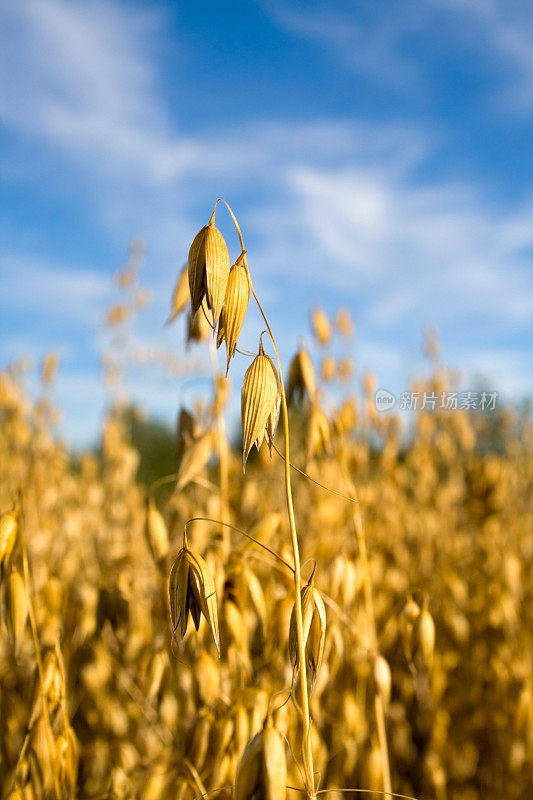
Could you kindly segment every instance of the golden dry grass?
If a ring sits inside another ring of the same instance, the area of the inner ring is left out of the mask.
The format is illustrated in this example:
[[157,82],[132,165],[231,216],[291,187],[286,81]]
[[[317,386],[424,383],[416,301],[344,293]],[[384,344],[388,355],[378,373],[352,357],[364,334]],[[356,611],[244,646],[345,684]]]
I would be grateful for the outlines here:
[[[6,798],[161,798],[232,797],[235,778],[237,800],[261,799],[302,796],[300,693],[295,640],[291,541],[285,511],[283,458],[262,448],[242,471],[242,449],[230,447],[224,428],[225,378],[216,375],[211,406],[201,420],[183,412],[179,440],[180,463],[173,493],[165,503],[157,485],[150,494],[135,481],[139,460],[119,409],[111,413],[102,432],[101,456],[85,454],[76,465],[52,434],[53,414],[48,400],[29,402],[14,371],[0,375],[0,554],[2,565],[0,648],[0,781]],[[375,412],[372,376],[367,376],[362,396],[333,400],[308,353],[299,354],[291,372],[292,394],[299,400],[292,413],[291,461],[310,476],[291,472],[304,585],[314,572],[305,600],[306,663],[314,686],[310,696],[311,740],[316,785],[320,790],[367,789],[377,799],[385,785],[384,743],[394,792],[435,800],[520,800],[533,794],[533,541],[531,428],[508,411],[496,416],[436,409],[417,413],[412,440],[402,442],[398,417]],[[180,629],[170,630],[168,577],[187,528],[188,544],[210,577],[199,582],[192,571],[181,604]],[[312,319],[319,345],[329,345],[334,325],[316,311]],[[438,393],[450,387],[441,367],[417,388]],[[347,337],[352,323],[343,311],[337,322]],[[199,629],[183,626],[183,614],[191,610]]]

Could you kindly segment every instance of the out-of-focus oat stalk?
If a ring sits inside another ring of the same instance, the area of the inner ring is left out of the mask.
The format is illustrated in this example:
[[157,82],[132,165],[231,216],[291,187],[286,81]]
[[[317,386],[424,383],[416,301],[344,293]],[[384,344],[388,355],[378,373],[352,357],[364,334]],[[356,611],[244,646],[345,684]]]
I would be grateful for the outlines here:
[[[280,387],[285,449],[284,474],[288,515],[294,563],[294,577],[295,613],[297,633],[297,642],[301,689],[301,705],[303,729],[302,756],[307,786],[306,790],[309,798],[316,798],[314,779],[313,758],[311,742],[309,704],[302,611],[299,544],[297,535],[294,511],[290,473],[290,456],[289,427],[287,403],[280,358],[276,341],[265,313],[255,291],[247,264],[246,255],[243,255],[243,262],[247,270],[250,287],[264,321],[276,355]],[[236,218],[229,204],[222,199],[228,209],[237,231],[243,253],[246,251],[241,231]]]
[[229,556],[230,550],[230,532],[228,526],[230,520],[229,507],[229,456],[224,413],[225,397],[221,397],[218,380],[228,380],[223,374],[218,374],[215,344],[214,340],[210,339],[210,354],[213,373],[214,391],[214,405],[216,421],[216,446],[219,458],[219,490],[220,506],[219,511],[221,526],[222,558],[225,562]]
[[[20,542],[25,588],[28,606],[28,614],[34,645],[36,662],[38,670],[44,721],[49,750],[52,755],[55,751],[55,745],[46,694],[42,656],[39,641],[36,621],[31,594],[31,586],[29,564],[24,531],[24,518],[21,492],[19,492],[17,502],[19,509],[19,524],[18,537]],[[56,759],[52,766],[54,789],[57,800],[61,800],[62,795],[58,775]]]
[[[376,629],[372,590],[372,583],[368,560],[365,535],[359,501],[351,504],[354,526],[358,548],[358,553],[362,567],[363,587],[365,602],[365,613],[367,620],[367,634],[370,640],[372,657],[374,661],[378,654],[378,643]],[[389,756],[385,722],[385,710],[381,693],[377,691],[374,701],[374,709],[382,764],[383,782],[383,789],[386,797],[392,798],[392,792]],[[347,466],[343,463],[343,470],[348,492],[357,500],[356,489],[350,477]]]

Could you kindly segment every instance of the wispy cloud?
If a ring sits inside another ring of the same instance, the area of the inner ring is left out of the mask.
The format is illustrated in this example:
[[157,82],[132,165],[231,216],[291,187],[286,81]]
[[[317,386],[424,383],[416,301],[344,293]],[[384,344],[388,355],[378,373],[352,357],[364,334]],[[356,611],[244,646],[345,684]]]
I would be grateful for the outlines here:
[[158,98],[157,75],[150,58],[150,45],[162,31],[163,15],[130,10],[127,6],[105,0],[92,0],[78,5],[62,0],[36,0],[31,3],[1,3],[0,8],[1,47],[0,59],[0,118],[6,126],[25,136],[29,141],[38,140],[86,163],[90,169],[110,175],[123,174],[126,169],[131,178],[140,174],[144,180],[155,181],[178,174],[188,155],[188,143],[173,139],[169,131],[167,117]]
[[490,83],[489,97],[506,107],[529,112],[533,109],[533,14],[528,0],[415,0],[409,3],[354,3],[350,0],[337,0],[326,7],[323,3],[282,0],[263,4],[264,10],[287,32],[315,43],[329,52],[347,68],[354,70],[382,86],[409,93],[414,89],[425,94],[432,92],[431,77],[427,70],[428,58],[447,52],[453,61],[458,54],[463,57],[462,68],[468,72],[475,66]]
[[31,321],[46,319],[55,328],[81,324],[94,319],[95,312],[102,309],[102,305],[109,296],[109,282],[104,274],[75,264],[59,266],[48,261],[10,253],[0,252],[0,274],[2,282],[2,299],[5,309],[16,309],[16,313]]
[[[479,57],[500,59],[507,64],[507,79],[503,85],[496,89],[496,97],[502,105],[529,112],[533,111],[533,14],[531,4],[528,0],[428,0],[432,4],[442,7],[459,21],[463,21],[474,27],[477,34],[471,38],[472,51]],[[473,32],[471,28],[467,33],[470,37]]]

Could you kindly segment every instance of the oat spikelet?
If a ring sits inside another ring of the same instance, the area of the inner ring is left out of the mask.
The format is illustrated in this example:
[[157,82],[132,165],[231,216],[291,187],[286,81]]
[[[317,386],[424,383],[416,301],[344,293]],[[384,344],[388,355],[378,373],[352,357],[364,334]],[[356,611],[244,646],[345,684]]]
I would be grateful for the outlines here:
[[417,644],[419,657],[424,666],[429,669],[432,667],[433,661],[435,641],[435,625],[432,616],[427,607],[424,607],[418,619],[416,632]]
[[187,343],[206,341],[212,333],[213,328],[209,319],[207,302],[205,298],[200,307],[195,313],[189,312],[187,324]]
[[230,265],[227,247],[222,235],[215,225],[215,212],[213,212],[210,222],[197,234],[190,248],[188,260],[188,274],[192,313],[196,312],[200,307],[205,296],[208,308],[212,311],[213,324],[217,325],[219,320],[224,300]]
[[285,800],[286,794],[287,770],[284,741],[280,733],[274,726],[270,717],[265,722],[263,728],[247,745],[240,760],[235,774],[234,791],[234,800],[250,800],[254,797],[262,797],[266,800]]
[[373,670],[374,680],[378,691],[382,699],[385,709],[387,709],[390,701],[392,680],[389,664],[383,656],[378,655],[374,661]]
[[[309,693],[313,689],[323,656],[324,650],[326,627],[326,615],[325,606],[320,594],[313,584],[312,579],[301,591],[303,634],[305,648],[306,666],[309,678]],[[295,609],[293,605],[290,622],[289,635],[289,652],[292,665],[295,670],[298,666],[298,642]]]
[[176,427],[176,456],[179,462],[180,462],[186,449],[190,446],[192,442],[200,436],[201,432],[200,428],[194,417],[186,408],[182,407],[179,412]]
[[341,309],[337,312],[336,319],[336,325],[342,337],[348,340],[353,336],[354,330],[354,325],[349,310],[345,309]]
[[286,796],[287,770],[286,765],[285,748],[282,736],[269,720],[265,725],[263,732],[263,743],[262,762],[264,786],[264,792],[267,800],[283,800]]
[[244,377],[241,394],[241,412],[243,432],[243,470],[253,443],[259,449],[265,437],[270,449],[275,434],[279,418],[280,402],[281,397],[278,377],[276,369],[272,361],[265,353],[261,342],[259,352],[246,372]]
[[400,615],[400,632],[405,655],[408,661],[412,661],[413,651],[414,626],[420,614],[421,610],[419,606],[410,595]]
[[234,354],[247,309],[250,293],[249,277],[247,269],[243,262],[244,252],[230,269],[226,289],[225,300],[220,319],[217,337],[217,348],[221,345],[222,341],[226,340],[227,370]]
[[165,522],[152,497],[150,496],[147,501],[145,528],[145,536],[154,561],[158,564],[164,559],[168,551],[168,534]]
[[300,349],[294,357],[289,368],[288,395],[289,403],[296,395],[301,401],[306,393],[313,400],[316,391],[314,369],[310,356],[306,350]]
[[331,449],[331,432],[329,420],[324,412],[316,402],[314,401],[309,415],[306,433],[306,456],[308,460],[324,452],[329,453]]
[[180,640],[185,636],[190,612],[197,631],[202,613],[210,628],[218,653],[220,654],[218,619],[215,583],[204,559],[188,547],[186,536],[184,543],[172,566],[169,579],[169,598],[171,623],[173,632]]
[[179,491],[182,489],[201,472],[208,462],[212,452],[213,442],[212,434],[208,432],[192,443],[186,450],[182,458],[178,474],[176,489]]
[[182,269],[175,285],[172,296],[172,303],[171,312],[166,324],[167,325],[171,324],[182,311],[183,311],[190,299],[190,294],[188,276],[188,265],[186,264]]
[[325,346],[331,341],[332,331],[331,325],[324,311],[320,308],[316,308],[312,310],[311,318],[312,326],[314,335],[317,341],[321,346]]
[[261,756],[263,732],[259,731],[248,743],[239,762],[235,776],[234,789],[233,800],[250,800],[260,787],[261,775]]

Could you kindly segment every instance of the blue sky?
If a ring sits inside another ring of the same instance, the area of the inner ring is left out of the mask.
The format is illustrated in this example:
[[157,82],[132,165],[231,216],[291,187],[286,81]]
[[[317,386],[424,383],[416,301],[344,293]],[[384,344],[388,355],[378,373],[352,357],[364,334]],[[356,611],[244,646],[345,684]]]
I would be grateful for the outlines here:
[[[0,367],[25,354],[39,360],[49,348],[59,351],[62,361],[55,396],[65,412],[61,430],[75,444],[93,440],[107,400],[101,379],[102,315],[116,296],[111,277],[124,262],[131,237],[142,236],[147,251],[141,279],[151,290],[151,302],[131,333],[138,343],[183,352],[183,325],[163,330],[172,286],[195,232],[208,220],[214,200],[222,195],[232,204],[241,222],[256,283],[288,358],[308,327],[309,307],[320,302],[332,314],[340,304],[350,307],[356,323],[354,354],[359,374],[371,366],[381,385],[399,393],[421,367],[420,348],[423,326],[432,321],[439,329],[445,361],[463,369],[463,385],[471,389],[479,375],[513,402],[532,393],[533,216],[533,8],[527,0],[390,0],[386,2],[169,2],[38,0],[18,3],[0,0]],[[145,407],[169,418],[191,389],[153,370],[135,372],[129,390]],[[247,345],[254,348],[259,321],[252,313],[243,334]],[[236,258],[236,240],[224,213],[216,217]],[[236,386],[247,362],[242,357],[233,372]]]

